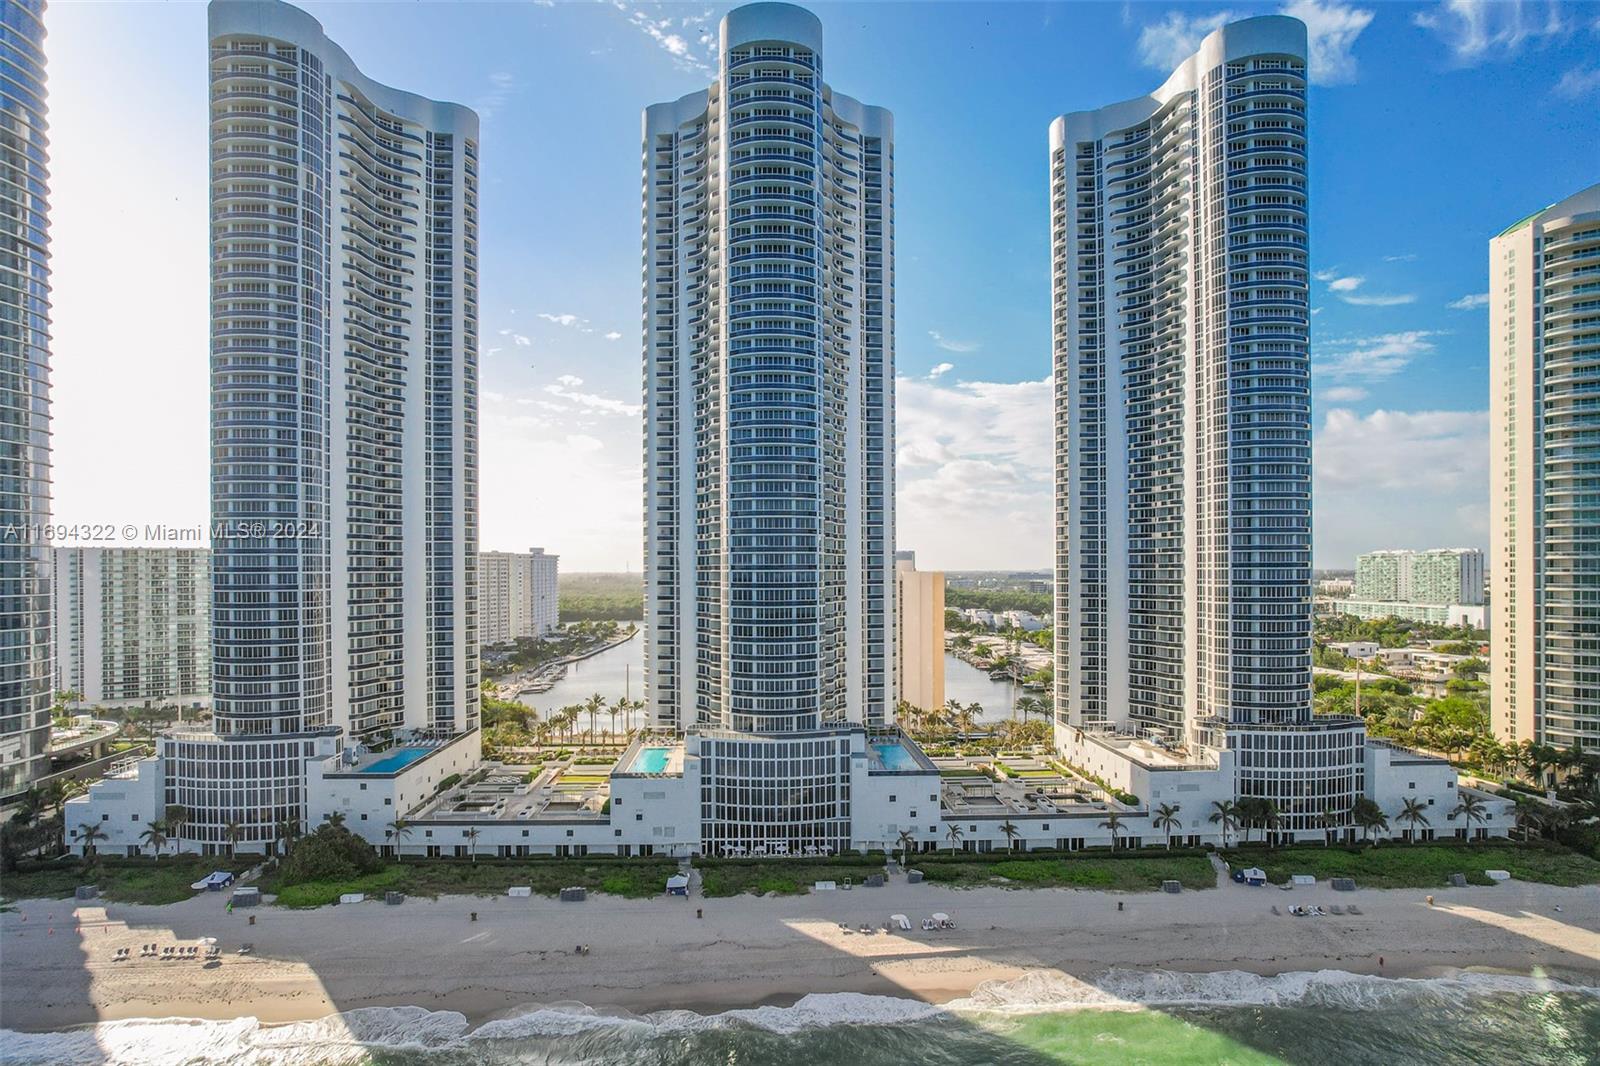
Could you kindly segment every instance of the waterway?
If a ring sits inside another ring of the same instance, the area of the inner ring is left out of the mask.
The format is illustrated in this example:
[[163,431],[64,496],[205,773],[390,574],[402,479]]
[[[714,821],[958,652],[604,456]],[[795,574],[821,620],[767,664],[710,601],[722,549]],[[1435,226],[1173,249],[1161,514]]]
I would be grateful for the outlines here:
[[[566,706],[581,704],[597,693],[610,704],[622,698],[644,699],[642,658],[645,639],[641,635],[592,657],[568,665],[566,676],[545,693],[528,692],[519,701],[537,710],[541,717]],[[984,709],[977,721],[996,722],[1011,716],[1011,686],[991,680],[986,673],[951,655],[946,654],[946,699],[978,704]],[[599,721],[608,726],[610,719],[603,715]],[[628,728],[619,720],[619,728]],[[642,720],[630,724],[640,725]]]

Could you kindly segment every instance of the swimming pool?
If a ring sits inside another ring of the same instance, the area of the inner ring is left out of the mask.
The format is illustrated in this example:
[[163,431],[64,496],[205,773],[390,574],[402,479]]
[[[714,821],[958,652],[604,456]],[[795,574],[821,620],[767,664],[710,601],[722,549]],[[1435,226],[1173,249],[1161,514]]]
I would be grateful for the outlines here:
[[648,747],[641,749],[630,767],[628,772],[656,774],[665,772],[667,767],[669,749],[664,747]]
[[357,772],[378,774],[395,773],[436,749],[425,747],[408,747],[394,750],[385,757],[361,769]]
[[873,745],[885,770],[895,771],[914,770],[918,768],[918,764],[909,752],[901,745],[897,743],[882,743]]

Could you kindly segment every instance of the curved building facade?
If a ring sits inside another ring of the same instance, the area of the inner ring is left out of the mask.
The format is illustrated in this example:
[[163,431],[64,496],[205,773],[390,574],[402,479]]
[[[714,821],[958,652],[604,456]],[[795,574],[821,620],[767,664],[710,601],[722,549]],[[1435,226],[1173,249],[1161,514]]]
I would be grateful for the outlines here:
[[52,665],[50,586],[51,555],[44,529],[50,518],[50,485],[48,191],[44,0],[0,0],[0,165],[0,209],[6,244],[0,259],[0,796],[14,795],[49,770]]
[[1592,750],[1600,745],[1600,185],[1594,185],[1515,224],[1490,242],[1491,445],[1491,627],[1495,642],[1491,679],[1493,725],[1501,740]]
[[1271,798],[1285,815],[1285,829],[1310,829],[1324,810],[1347,811],[1363,787],[1360,721],[1311,721],[1311,446],[1305,25],[1277,16],[1243,20],[1213,32],[1159,89],[1148,96],[1058,118],[1050,128],[1056,465],[1056,713],[1060,728],[1139,733],[1168,744],[1238,749],[1239,794]]
[[646,671],[652,720],[666,728],[790,734],[852,723],[884,724],[893,711],[893,134],[890,114],[834,92],[823,79],[822,25],[806,11],[784,4],[755,4],[734,10],[721,24],[721,72],[709,90],[647,109],[643,121]]
[[[299,738],[342,734],[346,743],[381,743],[398,733],[451,736],[477,727],[479,700],[477,609],[478,120],[474,112],[371,82],[310,16],[284,3],[251,1],[210,5],[212,285],[213,748],[186,737],[191,766],[227,763],[230,742],[250,750],[241,767],[270,764],[279,737],[287,759],[314,749]],[[213,832],[235,814],[265,832],[300,806],[296,797],[246,795],[254,770],[229,775],[245,789],[191,825],[196,833]],[[187,805],[182,774],[168,780],[170,801]]]

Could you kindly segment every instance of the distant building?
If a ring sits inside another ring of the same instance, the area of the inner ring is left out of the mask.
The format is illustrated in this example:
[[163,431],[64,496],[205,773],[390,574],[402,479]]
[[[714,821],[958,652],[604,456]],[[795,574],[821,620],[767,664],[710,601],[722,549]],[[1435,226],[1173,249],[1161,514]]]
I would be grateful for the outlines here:
[[1421,551],[1389,550],[1367,553],[1358,557],[1356,576],[1351,596],[1355,600],[1446,605],[1481,605],[1484,601],[1484,555],[1479,549],[1454,548]]
[[210,703],[210,551],[202,548],[56,548],[54,552],[53,604],[55,620],[56,690],[79,693],[78,707],[204,706]]
[[478,557],[479,617],[481,645],[485,647],[548,634],[559,625],[558,555],[548,554],[541,548],[530,548],[526,553],[483,551]]
[[1317,582],[1315,589],[1315,596],[1333,599],[1346,598],[1352,595],[1354,591],[1354,581],[1346,578],[1328,578]]
[[1000,615],[999,620],[1002,626],[1006,628],[1017,628],[1029,632],[1036,632],[1042,630],[1045,626],[1045,621],[1032,613],[1024,610],[1007,610]]
[[1380,647],[1376,642],[1371,641],[1332,642],[1327,647],[1353,659],[1368,659],[1378,654]]
[[990,628],[994,628],[996,624],[996,617],[994,613],[986,609],[978,608],[964,608],[960,612],[964,619],[970,623]]
[[943,706],[945,702],[944,629],[945,605],[943,572],[915,570],[913,552],[897,553],[896,573],[898,633],[897,666],[897,688],[899,699],[921,710],[932,710]]
[[1524,219],[1489,241],[1489,267],[1491,552],[1493,560],[1494,653],[1491,680],[1491,718],[1501,740],[1600,748],[1600,629],[1600,494],[1595,491],[1600,445],[1595,412],[1600,401],[1600,329],[1596,329],[1595,265],[1600,259],[1600,183]]
[[1352,599],[1326,601],[1334,612],[1366,620],[1375,620],[1390,617],[1427,624],[1445,626],[1469,626],[1480,629],[1485,628],[1487,609],[1484,605],[1432,604]]

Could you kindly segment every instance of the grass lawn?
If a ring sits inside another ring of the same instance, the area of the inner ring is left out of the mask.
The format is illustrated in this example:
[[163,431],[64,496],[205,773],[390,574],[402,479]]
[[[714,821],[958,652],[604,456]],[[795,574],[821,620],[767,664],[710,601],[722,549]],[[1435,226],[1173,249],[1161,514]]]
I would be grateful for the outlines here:
[[1128,891],[1158,891],[1163,880],[1178,880],[1186,889],[1203,889],[1215,887],[1216,874],[1206,857],[1193,855],[1156,855],[1135,858],[1085,857],[1030,857],[1020,854],[1013,860],[968,862],[913,856],[912,865],[922,871],[927,881],[957,887],[1049,887]]
[[1353,878],[1358,887],[1387,888],[1444,888],[1451,873],[1463,873],[1471,884],[1492,884],[1484,874],[1485,869],[1505,869],[1518,880],[1568,886],[1600,883],[1600,861],[1552,844],[1482,844],[1434,843],[1413,845],[1389,845],[1352,851],[1341,848],[1301,847],[1281,850],[1237,849],[1223,855],[1234,866],[1260,866],[1272,883],[1284,883],[1295,873],[1311,874],[1320,880],[1336,876]]
[[869,874],[882,872],[882,865],[856,865],[789,859],[771,859],[740,863],[721,863],[700,868],[702,894],[708,898],[752,894],[802,895],[808,893],[815,881],[833,881],[841,883],[847,878],[859,886]]
[[392,890],[419,897],[450,895],[499,896],[512,886],[529,886],[538,894],[553,896],[566,886],[582,886],[592,891],[631,898],[643,898],[663,894],[667,878],[678,870],[675,859],[604,860],[576,859],[529,860],[520,862],[443,860],[437,859],[406,863],[391,863],[373,874],[349,880],[308,882],[290,886],[277,886],[269,879],[262,882],[263,891],[277,894],[277,905],[295,908],[314,907],[334,903],[342,894],[355,893],[381,897],[384,892]]
[[101,858],[92,870],[84,871],[81,860],[65,861],[34,869],[5,874],[3,878],[3,892],[6,899],[35,898],[70,898],[78,885],[94,883],[101,896],[111,901],[152,905],[179,902],[196,894],[189,886],[213,871],[221,869],[241,871],[254,864],[251,859],[232,860],[221,856],[170,855],[156,859]]

